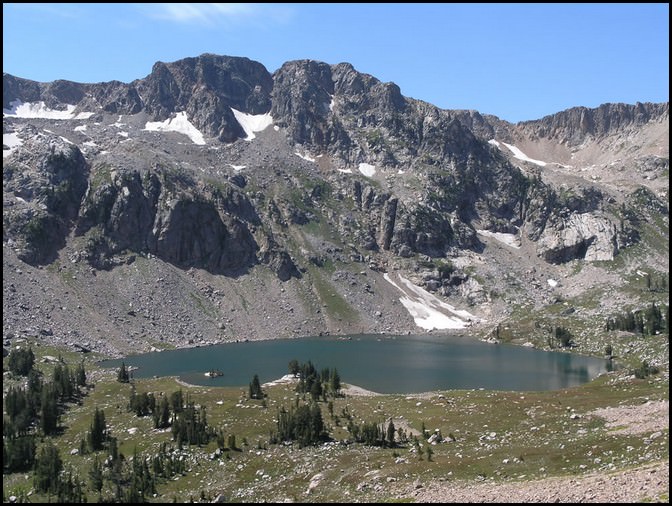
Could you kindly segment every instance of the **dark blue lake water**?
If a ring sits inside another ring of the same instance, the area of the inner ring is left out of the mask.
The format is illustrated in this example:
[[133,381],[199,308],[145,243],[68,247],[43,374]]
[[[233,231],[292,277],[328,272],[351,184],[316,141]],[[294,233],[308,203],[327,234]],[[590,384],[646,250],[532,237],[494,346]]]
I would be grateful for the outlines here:
[[[485,343],[472,338],[451,336],[403,336],[357,335],[349,338],[321,337],[231,343],[205,347],[164,351],[126,357],[123,362],[138,369],[132,372],[135,378],[159,376],[176,376],[189,383],[210,386],[247,386],[256,373],[262,383],[277,379],[288,373],[288,362],[296,358],[301,364],[310,360],[317,369],[336,368],[343,382],[381,393],[416,393],[437,390],[483,388],[489,390],[536,391],[562,389],[588,382],[607,370],[607,360],[567,353],[543,351],[514,345]],[[119,368],[123,359],[100,362],[105,367]],[[204,373],[212,369],[223,371],[223,377],[208,378]]]

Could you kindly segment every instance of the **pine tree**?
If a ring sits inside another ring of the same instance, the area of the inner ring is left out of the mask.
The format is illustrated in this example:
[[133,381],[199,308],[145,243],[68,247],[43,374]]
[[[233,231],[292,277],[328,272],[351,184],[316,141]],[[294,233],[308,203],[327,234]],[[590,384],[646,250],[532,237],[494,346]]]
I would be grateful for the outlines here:
[[31,346],[27,350],[23,348],[12,350],[9,355],[8,362],[9,370],[16,375],[25,376],[33,369],[35,358]]
[[89,433],[89,443],[92,451],[97,451],[102,450],[107,437],[107,431],[104,412],[96,407]]
[[63,465],[58,449],[49,441],[41,450],[35,464],[34,481],[34,485],[38,492],[56,493],[58,489],[59,475],[62,469]]
[[395,432],[396,428],[395,427],[392,419],[391,418],[387,428],[387,443],[390,447],[394,447],[395,445]]
[[293,359],[289,362],[288,367],[289,373],[295,376],[300,373],[300,369],[299,362],[295,359]]
[[167,428],[170,424],[170,409],[168,400],[165,394],[161,399],[159,406],[155,413],[155,428]]
[[263,399],[264,395],[261,387],[258,375],[254,374],[253,380],[249,385],[249,397],[252,399]]
[[91,468],[89,471],[89,475],[91,483],[92,489],[100,495],[103,485],[103,473],[101,464],[97,454],[95,455],[93,463]]
[[52,384],[48,384],[43,388],[41,397],[40,412],[40,427],[44,435],[51,435],[56,433],[58,429],[59,419],[58,403],[57,402],[56,390]]
[[23,436],[21,437],[7,437],[3,438],[3,470],[8,473],[19,472],[25,472],[32,469],[35,461],[36,451],[35,436]]
[[81,387],[85,387],[86,385],[86,374],[84,366],[83,361],[78,365],[76,372],[76,382],[77,386]]
[[124,362],[122,362],[122,364],[118,372],[117,380],[122,383],[128,383],[130,380],[129,375]]

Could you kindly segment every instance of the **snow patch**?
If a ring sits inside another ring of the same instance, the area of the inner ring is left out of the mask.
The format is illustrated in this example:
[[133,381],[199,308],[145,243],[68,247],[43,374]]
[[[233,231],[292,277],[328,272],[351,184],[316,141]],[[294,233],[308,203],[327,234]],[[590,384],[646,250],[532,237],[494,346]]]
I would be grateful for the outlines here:
[[250,141],[256,137],[254,133],[259,132],[264,130],[273,123],[273,119],[270,113],[258,115],[253,115],[239,111],[231,107],[231,109],[236,119],[245,132],[247,136],[245,140]]
[[42,101],[34,103],[27,102],[25,103],[20,100],[15,100],[9,103],[10,109],[3,108],[3,117],[6,116],[29,119],[55,119],[59,120],[80,119],[87,119],[95,113],[84,112],[74,115],[75,105],[65,104],[65,110],[57,110],[51,109]]
[[338,171],[342,173],[351,174],[353,173],[351,169],[337,169]]
[[150,131],[174,131],[186,135],[196,144],[202,145],[206,144],[203,134],[189,121],[185,112],[179,112],[174,118],[170,118],[162,122],[147,122],[144,129]]
[[545,162],[529,158],[528,156],[523,153],[520,149],[515,146],[502,142],[502,144],[508,148],[514,155],[514,157],[520,160],[529,162],[543,167],[548,164]]
[[375,166],[367,163],[360,163],[358,167],[359,171],[364,175],[368,177],[372,177],[376,174],[376,170]]
[[499,142],[494,139],[492,139],[488,141],[488,143],[497,147],[501,149],[500,146]]
[[129,133],[125,131],[121,131],[116,133],[118,134],[116,135],[119,135],[123,137],[128,137],[129,135]]
[[[15,149],[23,144],[23,141],[19,138],[17,132],[7,134],[3,133],[3,158],[10,156]],[[8,147],[8,149],[4,149],[4,145]]]
[[520,241],[519,237],[515,234],[493,232],[485,230],[476,230],[477,234],[479,234],[487,237],[491,237],[511,247],[518,249],[521,247]]
[[76,126],[74,129],[75,132],[85,132],[87,129],[87,125],[78,125],[80,126]]
[[417,326],[427,330],[438,329],[460,329],[471,326],[473,320],[478,320],[478,318],[466,311],[456,309],[420,287],[415,285],[397,273],[402,287],[392,280],[388,273],[384,273],[384,278],[404,294],[399,300],[413,318]]
[[95,114],[94,112],[81,112],[75,115],[74,115],[72,119],[79,120],[84,120],[89,118]]
[[547,281],[548,285],[552,287],[556,287],[558,285],[558,281],[557,281],[553,279],[547,279]]
[[333,112],[333,109],[335,105],[334,96],[332,95],[330,95],[331,100],[328,107],[329,107],[329,110]]
[[316,162],[316,159],[311,157],[309,154],[302,154],[299,152],[295,152],[295,155],[307,161],[312,162]]
[[282,384],[289,384],[293,383],[298,382],[298,378],[293,374],[287,374],[278,379],[268,382],[263,384],[262,387],[268,387],[277,385]]
[[237,165],[229,164],[235,171],[239,171],[245,168],[247,167],[244,165]]

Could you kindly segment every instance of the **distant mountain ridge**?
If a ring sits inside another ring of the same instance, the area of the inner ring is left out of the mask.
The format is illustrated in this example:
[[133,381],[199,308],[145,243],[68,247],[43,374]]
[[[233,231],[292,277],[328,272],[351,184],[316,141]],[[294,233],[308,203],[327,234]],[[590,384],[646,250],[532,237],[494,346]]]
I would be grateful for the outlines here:
[[[555,281],[568,265],[612,261],[623,251],[641,244],[658,270],[667,271],[667,253],[651,245],[664,243],[669,219],[669,103],[606,104],[594,109],[576,107],[537,120],[513,124],[478,111],[441,109],[421,100],[404,97],[395,83],[384,83],[347,63],[331,64],[310,60],[288,61],[271,75],[262,65],[247,58],[207,54],[170,63],[157,62],[147,76],[129,83],[41,83],[3,74],[3,242],[20,261],[32,266],[50,266],[66,258],[95,272],[123,272],[139,255],[168,269],[201,269],[231,291],[236,279],[262,279],[268,270],[298,298],[320,300],[329,310],[312,307],[292,314],[296,326],[317,320],[314,328],[354,328],[368,332],[400,320],[387,296],[396,288],[381,275],[396,270],[433,294],[480,308],[482,317],[507,308],[494,294],[513,290],[506,280],[528,279],[524,295],[539,305],[549,297],[547,284],[538,282],[539,273]],[[351,272],[364,269],[386,289],[352,292],[351,286],[361,286]],[[205,336],[219,336],[220,309],[212,309],[207,323],[194,323]],[[375,305],[389,309],[386,321]],[[249,301],[232,309],[249,311]]]
[[[382,83],[374,77],[357,72],[349,63],[331,65],[311,60],[288,61],[272,75],[262,65],[247,58],[204,54],[170,63],[157,62],[148,76],[126,83],[115,81],[100,83],[79,83],[63,80],[41,83],[3,73],[3,109],[10,109],[12,101],[43,102],[48,108],[59,109],[65,104],[76,105],[78,111],[101,109],[108,113],[128,115],[144,110],[156,121],[163,121],[176,112],[186,111],[190,120],[207,134],[225,142],[244,137],[227,108],[233,108],[249,114],[270,113],[281,122],[286,119],[291,106],[285,84],[290,80],[294,89],[304,94],[306,108],[301,112],[319,116],[327,111],[315,109],[316,104],[329,104],[333,95],[351,97],[365,92],[383,100],[389,111],[402,112],[408,102],[419,102],[402,96],[399,87],[392,83]],[[559,138],[579,142],[581,135],[604,136],[617,129],[641,125],[669,116],[669,102],[664,103],[604,104],[596,108],[576,107],[535,120],[520,122],[516,125],[538,137]],[[504,134],[515,125],[493,116],[473,111],[446,110],[481,138],[494,138],[497,132]],[[301,135],[295,134],[295,141],[306,141]],[[201,110],[209,110],[205,117]]]

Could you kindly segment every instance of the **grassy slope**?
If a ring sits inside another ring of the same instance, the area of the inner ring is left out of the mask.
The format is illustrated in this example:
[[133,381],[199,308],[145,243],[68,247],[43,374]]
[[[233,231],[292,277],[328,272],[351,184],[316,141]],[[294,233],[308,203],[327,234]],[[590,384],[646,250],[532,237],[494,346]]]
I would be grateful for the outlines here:
[[[290,407],[296,395],[291,386],[281,385],[267,388],[266,408],[260,401],[245,401],[247,388],[184,387],[171,377],[135,381],[138,392],[170,393],[181,388],[197,403],[207,406],[208,424],[234,434],[243,451],[229,452],[221,459],[211,460],[209,456],[217,447],[214,441],[204,448],[192,447],[184,452],[189,471],[183,477],[159,484],[157,501],[184,500],[223,493],[230,501],[357,501],[393,499],[392,486],[432,478],[499,481],[557,475],[579,475],[590,471],[618,469],[669,458],[669,429],[661,436],[645,442],[647,434],[620,436],[605,428],[604,420],[588,415],[594,408],[627,405],[669,398],[668,370],[644,380],[631,379],[625,371],[608,374],[580,387],[552,392],[494,392],[478,390],[436,392],[421,396],[390,395],[366,397],[349,396],[334,401],[334,413],[340,420],[329,417],[326,404],[322,403],[323,415],[336,441],[348,438],[342,411],[348,410],[356,421],[384,422],[392,416],[397,427],[404,425],[417,432],[424,425],[431,432],[438,428],[444,437],[453,434],[457,441],[433,446],[431,462],[412,451],[412,445],[394,449],[371,448],[360,445],[329,444],[314,448],[268,445],[268,436],[279,406]],[[86,356],[86,370],[95,386],[81,405],[72,405],[62,419],[65,431],[55,440],[64,462],[89,484],[87,471],[94,456],[69,455],[88,431],[95,407],[103,408],[110,431],[121,441],[120,451],[129,458],[135,448],[146,455],[154,454],[161,443],[171,439],[170,432],[154,431],[150,417],[139,419],[126,411],[131,385],[116,383],[116,372],[97,368],[92,357]],[[30,476],[22,473],[3,477],[4,497],[31,488]],[[38,362],[43,355],[57,356],[60,350],[33,344],[39,367],[49,374],[50,365]],[[667,349],[667,336],[650,338],[651,346]],[[76,364],[83,355],[61,352],[66,363]],[[323,477],[310,495],[305,495],[312,478],[319,473]],[[88,501],[95,501],[97,495],[88,492]],[[46,499],[33,495],[30,500]]]

